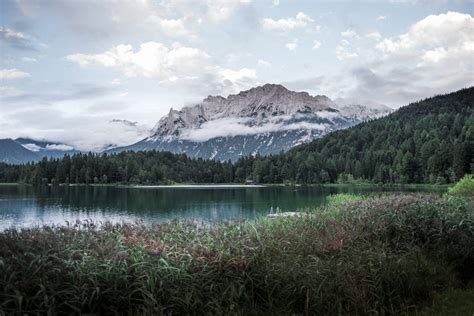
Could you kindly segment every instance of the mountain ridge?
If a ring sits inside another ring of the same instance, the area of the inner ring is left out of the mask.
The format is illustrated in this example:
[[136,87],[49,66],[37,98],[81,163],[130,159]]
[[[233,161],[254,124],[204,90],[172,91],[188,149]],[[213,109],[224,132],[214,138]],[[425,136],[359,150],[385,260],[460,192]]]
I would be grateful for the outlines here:
[[292,91],[279,84],[266,84],[225,97],[219,96],[209,96],[193,106],[187,106],[179,110],[170,109],[169,113],[161,118],[152,130],[151,135],[139,142],[128,146],[113,149],[108,152],[147,150],[162,150],[185,154],[198,158],[224,160],[236,160],[240,157],[248,155],[266,155],[285,151],[299,144],[307,142],[335,130],[349,127],[366,120],[382,116],[390,112],[390,108],[380,104],[373,104],[369,107],[358,104],[337,103],[324,95],[311,96],[308,92],[302,91],[298,92]]
[[0,163],[18,164],[22,164],[30,162],[36,162],[41,158],[37,154],[23,147],[21,144],[10,138],[5,139],[0,139]]

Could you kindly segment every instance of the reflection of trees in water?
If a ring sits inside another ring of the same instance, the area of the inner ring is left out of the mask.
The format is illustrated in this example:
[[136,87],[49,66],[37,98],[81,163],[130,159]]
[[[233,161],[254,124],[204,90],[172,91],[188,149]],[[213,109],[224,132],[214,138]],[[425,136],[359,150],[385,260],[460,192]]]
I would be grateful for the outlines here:
[[71,187],[50,187],[32,188],[27,194],[37,199],[38,206],[55,205],[64,209],[69,209],[75,211],[92,210],[119,211],[129,213],[169,213],[178,212],[185,215],[186,212],[195,213],[208,211],[237,212],[245,216],[245,212],[254,213],[265,213],[272,207],[278,207],[283,210],[287,210],[314,206],[324,202],[324,196],[335,190],[331,188],[311,187],[305,188],[283,187],[248,188],[138,188],[87,186],[73,186]]
[[3,200],[0,205],[1,213],[20,218],[28,218],[53,216],[53,212],[67,218],[94,216],[105,218],[116,216],[131,216],[148,220],[156,220],[176,218],[196,218],[213,220],[239,218],[253,218],[259,214],[266,214],[271,207],[280,209],[284,211],[292,211],[313,208],[325,202],[327,195],[341,192],[352,193],[380,192],[383,188],[377,187],[355,187],[351,186],[337,187],[308,187],[220,188],[136,188],[97,186],[48,187],[14,186],[0,186],[0,196]]

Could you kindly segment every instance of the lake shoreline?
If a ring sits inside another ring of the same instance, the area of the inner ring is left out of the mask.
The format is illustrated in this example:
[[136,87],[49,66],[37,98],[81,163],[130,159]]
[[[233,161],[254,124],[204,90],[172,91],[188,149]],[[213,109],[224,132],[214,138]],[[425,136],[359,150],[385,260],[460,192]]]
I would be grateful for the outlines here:
[[445,187],[418,186],[325,185],[295,186],[271,185],[214,184],[158,186],[124,185],[113,185],[33,186],[14,185],[0,186],[0,231],[12,226],[21,227],[29,227],[47,225],[61,225],[67,222],[91,220],[95,222],[104,222],[109,221],[117,223],[142,221],[146,223],[157,223],[179,219],[187,219],[213,222],[248,219],[252,220],[260,216],[275,212],[293,212],[317,207],[326,204],[327,197],[332,194],[342,193],[370,195],[382,195],[388,192],[432,192],[439,195],[446,191]]
[[[175,313],[247,314],[252,313],[295,314],[398,314],[421,312],[431,307],[432,299],[444,293],[466,293],[464,305],[469,303],[469,292],[463,287],[473,280],[469,269],[474,263],[472,249],[473,233],[472,200],[454,196],[440,196],[422,193],[393,194],[371,197],[350,194],[332,195],[327,204],[311,211],[319,215],[276,219],[259,218],[255,221],[227,222],[201,226],[186,220],[157,224],[108,224],[99,227],[92,222],[73,223],[69,226],[41,227],[0,232],[0,276],[0,309],[8,313],[53,310],[59,313],[84,312],[93,313],[135,311],[152,314]],[[44,301],[34,294],[41,290],[56,299]],[[22,296],[21,301],[9,298]]]
[[[121,183],[99,184],[94,183],[86,184],[60,183],[58,184],[49,184],[46,186],[58,186],[81,187],[91,186],[92,187],[125,187],[146,188],[157,187],[162,188],[183,187],[181,188],[194,186],[197,187],[201,186],[212,187],[250,187],[248,188],[257,187],[337,187],[362,187],[399,188],[415,188],[437,189],[447,189],[455,184],[454,183],[448,184],[436,184],[414,183],[387,183],[383,184],[371,183],[332,183],[310,184],[289,184],[275,183],[269,184],[265,183],[259,184],[260,183],[253,184],[231,183],[187,183],[165,184],[147,185],[149,184],[127,184]],[[26,183],[0,183],[0,186],[19,186],[23,185],[28,186],[35,186],[34,184]]]

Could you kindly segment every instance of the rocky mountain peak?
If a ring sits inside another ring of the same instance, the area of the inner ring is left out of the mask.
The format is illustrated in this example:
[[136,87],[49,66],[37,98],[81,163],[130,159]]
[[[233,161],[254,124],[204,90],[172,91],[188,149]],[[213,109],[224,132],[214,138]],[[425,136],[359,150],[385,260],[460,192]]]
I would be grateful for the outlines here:
[[260,126],[283,120],[289,120],[297,114],[328,115],[333,117],[338,114],[355,117],[359,120],[370,118],[372,113],[379,115],[386,109],[376,109],[357,106],[349,107],[346,103],[340,104],[323,95],[312,96],[307,92],[297,92],[289,90],[281,84],[271,84],[267,83],[226,97],[210,95],[194,106],[187,106],[178,111],[171,108],[168,114],[159,120],[154,129],[150,139],[180,137],[183,131],[200,129],[203,123],[218,122],[224,120],[230,120],[242,122],[243,126]]
[[322,136],[336,130],[349,127],[361,122],[387,113],[383,106],[371,104],[367,106],[359,104],[353,105],[346,102],[335,102],[326,96],[322,95],[311,96],[308,92],[294,92],[279,84],[265,84],[226,97],[210,95],[195,105],[184,107],[180,110],[173,109],[156,124],[151,136],[135,144],[115,150],[160,150],[183,153],[196,158],[227,160],[235,160],[242,156],[259,154],[266,155],[280,152]]

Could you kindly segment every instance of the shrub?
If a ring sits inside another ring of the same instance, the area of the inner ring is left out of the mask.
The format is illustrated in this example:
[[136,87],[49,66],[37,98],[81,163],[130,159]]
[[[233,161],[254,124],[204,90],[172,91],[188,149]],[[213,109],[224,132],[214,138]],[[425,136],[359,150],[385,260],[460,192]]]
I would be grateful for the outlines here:
[[346,193],[340,193],[336,194],[328,195],[327,200],[327,204],[329,205],[336,206],[346,202],[352,201],[363,200],[364,198],[363,196],[354,194]]
[[452,195],[473,196],[474,196],[474,178],[472,174],[468,174],[470,175],[466,175],[460,180],[452,187],[449,189],[448,193]]

